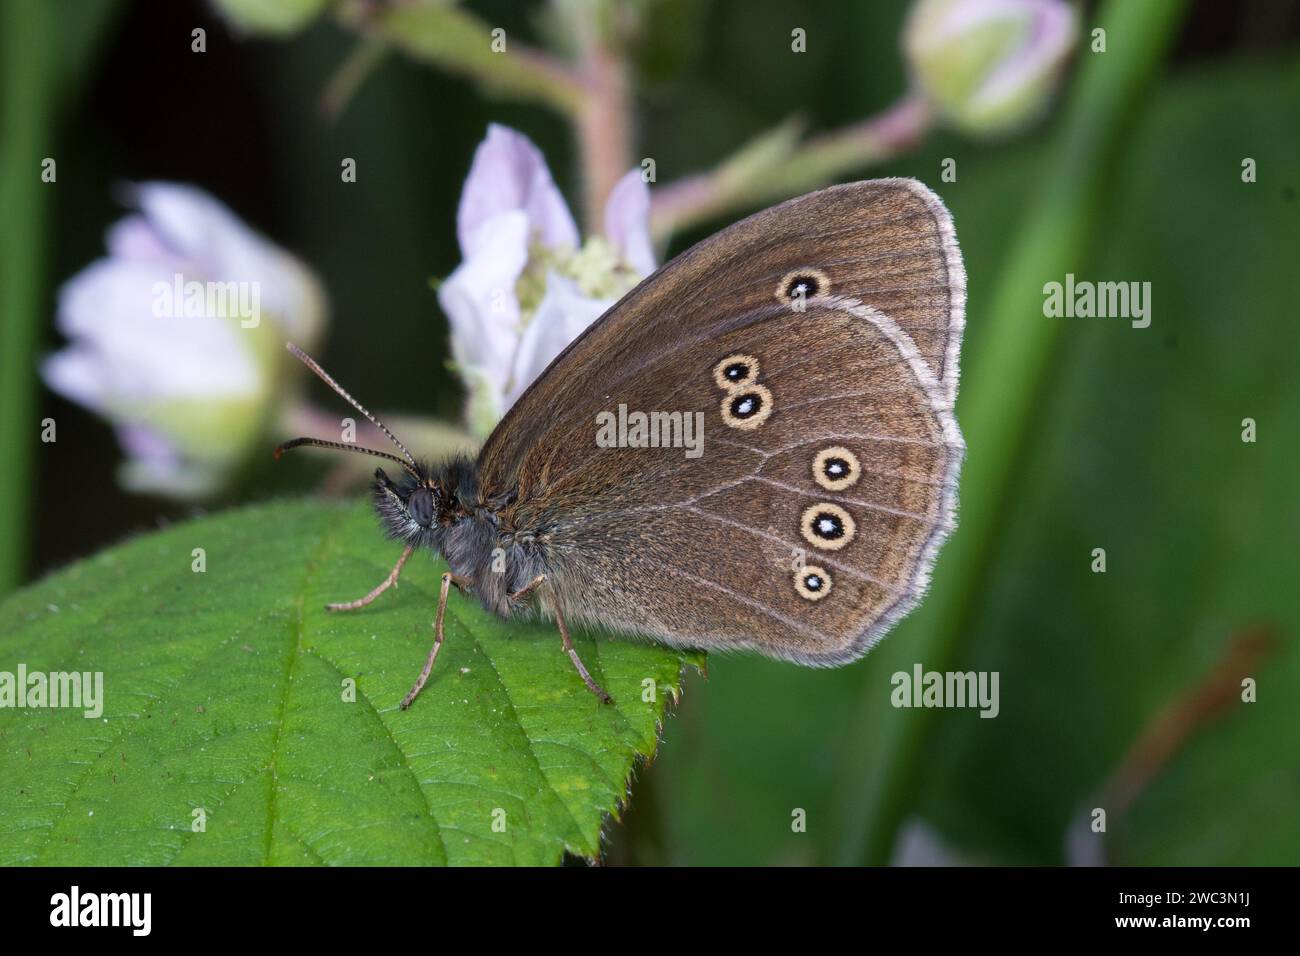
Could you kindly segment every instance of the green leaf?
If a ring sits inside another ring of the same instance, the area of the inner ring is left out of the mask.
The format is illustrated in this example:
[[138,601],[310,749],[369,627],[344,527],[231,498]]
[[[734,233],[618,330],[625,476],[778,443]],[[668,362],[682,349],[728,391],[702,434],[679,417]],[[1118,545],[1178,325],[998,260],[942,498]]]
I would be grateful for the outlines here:
[[[616,702],[603,706],[587,691],[564,653],[553,624],[504,623],[453,591],[447,617],[446,640],[429,684],[407,712],[397,708],[429,651],[441,564],[422,554],[410,559],[398,587],[362,611],[331,615],[323,604],[364,594],[387,574],[399,549],[380,534],[368,507],[282,502],[197,520],[135,540],[74,565],[9,598],[0,608],[0,672],[103,672],[103,715],[89,720],[79,708],[0,709],[0,864],[557,864],[566,853],[597,856],[602,822],[624,802],[636,759],[653,754],[668,699],[677,697],[683,665],[702,665],[702,658],[647,644],[574,636],[581,657]],[[345,700],[346,680],[355,679],[355,703]],[[203,832],[193,829],[199,808],[207,818]],[[207,570],[192,570],[200,547]]]

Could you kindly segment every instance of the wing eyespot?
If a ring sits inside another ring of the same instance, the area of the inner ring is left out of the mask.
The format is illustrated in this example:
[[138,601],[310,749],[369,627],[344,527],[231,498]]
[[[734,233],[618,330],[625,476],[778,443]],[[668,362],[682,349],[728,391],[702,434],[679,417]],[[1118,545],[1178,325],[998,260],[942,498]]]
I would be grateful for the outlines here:
[[713,377],[716,385],[723,390],[729,390],[752,384],[757,380],[760,367],[757,359],[749,355],[737,353],[725,357],[714,366]]
[[769,418],[773,410],[773,395],[764,385],[751,384],[730,390],[724,396],[720,404],[722,419],[727,426],[741,430],[754,430]]
[[818,549],[829,551],[837,551],[848,545],[856,535],[856,523],[851,515],[842,507],[828,502],[821,502],[806,508],[801,516],[800,527],[803,538]]
[[794,585],[797,592],[802,598],[810,602],[820,601],[830,593],[833,583],[831,576],[822,568],[812,565],[807,565],[794,572]]
[[810,267],[802,267],[791,271],[782,278],[776,289],[776,299],[783,304],[794,304],[800,307],[809,299],[829,294],[831,290],[831,282],[824,271]]
[[827,490],[834,491],[842,491],[856,484],[861,475],[861,465],[856,456],[848,449],[842,446],[832,446],[822,450],[815,456],[812,466],[813,477],[816,483]]

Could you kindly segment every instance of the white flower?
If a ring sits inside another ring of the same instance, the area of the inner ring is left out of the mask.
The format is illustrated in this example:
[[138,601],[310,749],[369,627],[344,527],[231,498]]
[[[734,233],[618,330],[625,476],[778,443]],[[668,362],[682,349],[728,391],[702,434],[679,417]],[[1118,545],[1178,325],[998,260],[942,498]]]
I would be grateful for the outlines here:
[[57,326],[70,341],[68,347],[46,359],[41,372],[50,388],[100,414],[113,424],[127,456],[120,478],[127,488],[184,497],[204,495],[218,488],[261,435],[275,407],[284,377],[283,341],[287,338],[309,347],[318,339],[325,320],[324,295],[316,279],[299,261],[253,232],[217,200],[192,186],[147,182],[132,189],[138,212],[113,225],[107,234],[108,257],[95,262],[66,282],[59,293]]
[[915,80],[925,96],[947,122],[969,133],[994,135],[1011,131],[1036,117],[1054,89],[1057,77],[1075,39],[1076,16],[1073,8],[1063,0],[920,0],[911,12],[904,34],[904,48]]
[[463,261],[439,288],[439,301],[450,322],[453,358],[469,392],[467,418],[472,432],[484,437],[524,390],[577,335],[656,266],[649,231],[649,192],[639,170],[631,170],[615,186],[606,204],[603,236],[589,237],[585,244],[539,150],[526,136],[502,126],[492,125],[476,153],[461,196],[457,226]]

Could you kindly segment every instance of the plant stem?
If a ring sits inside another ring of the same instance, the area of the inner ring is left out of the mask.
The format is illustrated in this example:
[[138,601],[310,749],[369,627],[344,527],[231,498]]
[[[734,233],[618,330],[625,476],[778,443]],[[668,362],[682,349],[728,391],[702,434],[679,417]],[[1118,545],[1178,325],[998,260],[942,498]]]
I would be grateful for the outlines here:
[[377,38],[362,38],[348,55],[328,83],[320,101],[320,112],[329,120],[335,120],[342,114],[362,84],[387,57],[390,49],[387,43]]
[[[46,158],[56,159],[54,118],[67,94],[80,88],[97,45],[120,5],[94,0],[56,5],[40,0],[13,0],[0,4],[0,210],[5,211],[0,226],[0,596],[12,589],[23,578],[30,513],[32,454],[43,428],[36,418],[36,365],[43,314],[49,205],[59,182],[42,182],[42,162]],[[56,166],[57,174],[68,175],[74,171],[67,165]]]
[[[1150,0],[1141,4],[1109,0],[1099,9],[1098,22],[1112,42],[1108,53],[1082,53],[1083,61],[1050,155],[1040,193],[998,279],[988,310],[969,318],[969,327],[982,337],[976,363],[968,370],[959,415],[970,448],[961,484],[961,527],[944,550],[934,576],[934,589],[908,628],[909,643],[878,648],[879,664],[923,661],[927,671],[951,669],[997,548],[1012,481],[1034,409],[1043,401],[1043,386],[1061,323],[1043,317],[1041,289],[1045,281],[1078,267],[1094,243],[1096,211],[1102,202],[1122,136],[1178,29],[1186,0]],[[888,685],[880,681],[864,699],[863,718],[843,790],[837,862],[886,863],[920,766],[922,744],[931,721],[928,711],[909,712],[904,720],[890,707]]]
[[676,232],[741,209],[793,196],[827,184],[844,174],[887,161],[913,148],[928,133],[932,120],[931,111],[921,99],[908,94],[881,114],[799,143],[799,122],[791,119],[756,138],[711,171],[682,179],[653,193],[651,230],[661,242]]
[[581,114],[587,93],[571,67],[542,51],[529,47],[512,37],[503,36],[504,48],[496,52],[491,27],[469,11],[450,4],[400,4],[386,4],[375,9],[365,7],[345,8],[345,22],[349,26],[407,53],[416,59],[477,81],[484,89],[504,95],[546,103],[568,117],[575,118]]
[[1208,724],[1240,709],[1243,679],[1257,673],[1262,661],[1278,650],[1281,642],[1270,627],[1259,625],[1230,634],[1219,659],[1200,678],[1162,705],[1149,719],[1101,788],[1092,805],[1106,807],[1113,820],[1122,818],[1178,752],[1183,748]]
[[13,0],[0,6],[0,54],[3,58],[0,100],[0,204],[5,213],[0,235],[0,407],[0,555],[0,595],[8,592],[23,578],[30,507],[32,453],[41,431],[36,419],[35,362],[42,280],[44,275],[48,205],[55,183],[42,183],[42,159],[53,156],[51,117],[58,78],[54,54],[56,10],[41,0]]
[[578,143],[584,190],[583,211],[588,236],[603,232],[603,209],[613,187],[632,166],[631,151],[629,84],[626,65],[622,57],[601,42],[589,26],[584,32],[584,48],[581,67],[582,80],[587,92],[574,123]]

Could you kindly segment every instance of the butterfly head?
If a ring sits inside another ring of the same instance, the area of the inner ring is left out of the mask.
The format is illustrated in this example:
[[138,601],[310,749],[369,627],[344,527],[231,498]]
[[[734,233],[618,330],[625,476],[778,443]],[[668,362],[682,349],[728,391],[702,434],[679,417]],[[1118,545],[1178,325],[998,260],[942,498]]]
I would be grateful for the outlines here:
[[373,491],[375,507],[390,537],[408,542],[435,544],[444,529],[465,515],[454,488],[449,487],[446,476],[434,473],[421,464],[392,480],[382,467],[376,470]]

